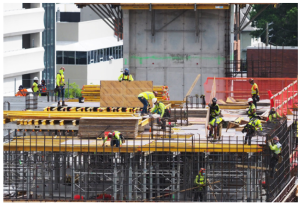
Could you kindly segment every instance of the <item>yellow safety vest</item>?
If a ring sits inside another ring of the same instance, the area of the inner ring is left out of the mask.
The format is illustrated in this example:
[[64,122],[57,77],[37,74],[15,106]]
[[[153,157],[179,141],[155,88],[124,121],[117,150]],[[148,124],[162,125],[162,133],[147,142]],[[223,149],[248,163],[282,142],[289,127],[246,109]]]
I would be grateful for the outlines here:
[[[256,83],[254,83],[251,89],[251,91],[252,95],[256,94],[256,90],[257,92],[258,97],[259,95],[259,91],[258,87]],[[254,89],[254,87],[256,84],[257,90]]]

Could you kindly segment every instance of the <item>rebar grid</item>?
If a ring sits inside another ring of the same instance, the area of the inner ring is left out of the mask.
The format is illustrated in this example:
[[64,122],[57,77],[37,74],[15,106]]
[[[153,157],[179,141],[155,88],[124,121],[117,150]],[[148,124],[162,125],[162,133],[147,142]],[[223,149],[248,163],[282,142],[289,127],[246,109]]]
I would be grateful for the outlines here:
[[[102,147],[102,139],[79,139],[71,134],[67,136],[51,134],[47,136],[41,132],[27,135],[18,132],[16,136],[10,133],[5,137],[4,150],[4,199],[9,200],[65,200],[72,201],[80,198],[84,200],[145,201],[196,201],[195,194],[200,190],[193,182],[201,167],[206,169],[206,185],[203,192],[203,201],[212,202],[233,202],[246,201],[257,202],[271,201],[289,180],[293,171],[292,165],[295,161],[289,159],[291,153],[295,153],[297,148],[291,149],[291,145],[295,146],[292,139],[296,134],[292,126],[288,127],[286,120],[277,122],[272,128],[264,125],[264,136],[258,136],[252,139],[252,145],[243,145],[244,137],[233,136],[214,142],[198,135],[188,134],[179,134],[168,132],[170,127],[160,131],[153,132],[153,137],[144,137],[128,140],[120,147]],[[275,166],[277,170],[272,180],[268,175],[271,153],[264,141],[276,135],[280,138],[280,142],[283,146],[282,150],[283,162]]]

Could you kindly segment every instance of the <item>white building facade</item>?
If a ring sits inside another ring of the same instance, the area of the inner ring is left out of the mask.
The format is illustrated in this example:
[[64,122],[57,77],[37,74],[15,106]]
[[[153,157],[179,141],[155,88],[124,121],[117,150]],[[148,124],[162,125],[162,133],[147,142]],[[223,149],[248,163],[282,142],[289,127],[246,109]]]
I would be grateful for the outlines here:
[[[100,80],[117,80],[123,69],[123,40],[118,41],[113,31],[103,20],[99,19],[89,18],[93,11],[84,8],[80,10],[80,22],[71,22],[63,21],[62,17],[60,17],[61,22],[57,22],[56,29],[57,27],[56,56],[56,67],[57,73],[60,67],[65,67],[65,80],[70,83],[74,82],[79,85],[80,89],[83,85],[90,84],[100,85]],[[59,6],[61,13],[66,12],[73,16],[70,12],[78,12],[77,8],[72,9],[70,5],[66,6]]]
[[4,61],[3,68],[3,96],[13,96],[18,90],[19,85],[22,85],[27,88],[30,88],[33,82],[33,78],[37,77],[41,78],[41,72],[44,68],[44,49],[42,46],[42,33],[44,29],[44,9],[41,3],[4,3],[3,6],[4,9],[3,14],[4,15],[3,22],[3,37],[4,53],[3,57]]

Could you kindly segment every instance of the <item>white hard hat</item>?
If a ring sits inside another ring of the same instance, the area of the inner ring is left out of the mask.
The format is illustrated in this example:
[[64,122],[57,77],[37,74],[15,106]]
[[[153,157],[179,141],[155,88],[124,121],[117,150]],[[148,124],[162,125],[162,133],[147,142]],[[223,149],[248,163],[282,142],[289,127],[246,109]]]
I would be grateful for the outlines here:
[[248,98],[248,103],[251,102],[253,102],[253,99],[252,98]]
[[34,77],[33,81],[34,80],[38,80],[38,77]]
[[157,102],[157,98],[153,98],[152,101],[153,104]]

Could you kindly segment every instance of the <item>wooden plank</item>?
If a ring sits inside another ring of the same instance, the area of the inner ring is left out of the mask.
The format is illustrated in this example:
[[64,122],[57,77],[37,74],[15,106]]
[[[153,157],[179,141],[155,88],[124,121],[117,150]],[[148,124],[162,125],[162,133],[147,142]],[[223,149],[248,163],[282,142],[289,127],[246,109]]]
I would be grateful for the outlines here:
[[[143,104],[139,101],[138,96],[141,93],[147,91],[152,92],[153,90],[153,82],[151,81],[135,81],[131,82],[123,81],[122,82],[116,81],[101,81],[100,97],[100,101],[101,107],[129,107],[133,108],[138,107],[143,107]],[[149,101],[151,106],[152,106],[152,102],[150,101]]]
[[[215,96],[216,94],[216,89],[215,76],[213,82],[212,86],[211,91],[209,102],[210,104],[212,100]],[[208,132],[207,127],[209,123],[210,109],[210,107],[208,107],[208,110],[206,115],[205,130],[206,137],[208,136]]]
[[237,102],[234,98],[230,97],[227,97],[226,102],[227,103],[236,103]]
[[201,75],[199,73],[198,75],[194,81],[192,85],[186,95],[184,99],[182,100],[186,101],[186,97],[191,94],[191,93],[195,86]]

